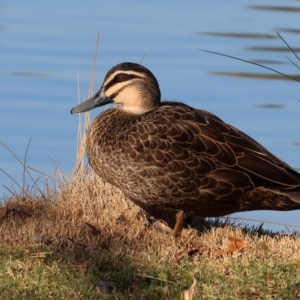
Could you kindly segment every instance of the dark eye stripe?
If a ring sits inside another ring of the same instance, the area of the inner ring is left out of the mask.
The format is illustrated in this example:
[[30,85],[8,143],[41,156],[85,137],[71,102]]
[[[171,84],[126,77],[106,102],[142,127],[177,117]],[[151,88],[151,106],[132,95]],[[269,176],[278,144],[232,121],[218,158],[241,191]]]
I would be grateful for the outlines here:
[[[123,73],[119,73],[117,74],[113,77],[111,81],[106,84],[105,89],[107,90],[112,86],[118,83],[119,83],[118,76]],[[124,73],[127,77],[127,78],[126,82],[127,81],[137,78],[143,79],[145,77],[141,77],[139,76],[134,74],[130,74]]]
[[123,90],[128,86],[126,85],[124,86],[120,89],[111,95],[110,96],[111,99],[113,99]]

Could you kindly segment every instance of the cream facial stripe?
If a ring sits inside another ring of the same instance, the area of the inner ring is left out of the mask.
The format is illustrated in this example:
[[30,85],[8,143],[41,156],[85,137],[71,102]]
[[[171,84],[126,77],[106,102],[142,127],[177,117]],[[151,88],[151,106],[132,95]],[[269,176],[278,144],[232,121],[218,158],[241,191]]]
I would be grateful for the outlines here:
[[117,71],[115,72],[110,75],[109,76],[105,81],[103,84],[105,86],[111,82],[115,77],[116,75],[121,74],[133,75],[141,78],[147,78],[146,74],[140,73],[142,72],[130,71]]

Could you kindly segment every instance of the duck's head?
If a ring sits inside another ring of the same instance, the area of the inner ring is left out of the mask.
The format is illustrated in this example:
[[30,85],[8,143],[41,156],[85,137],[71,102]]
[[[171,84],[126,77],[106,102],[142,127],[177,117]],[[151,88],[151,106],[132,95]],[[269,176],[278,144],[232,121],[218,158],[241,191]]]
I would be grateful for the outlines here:
[[137,114],[141,114],[154,109],[158,107],[160,102],[160,91],[158,83],[151,71],[141,65],[135,63],[125,62],[127,63],[122,63],[115,66],[109,70],[99,91],[94,96],[75,107],[71,111],[71,113],[76,113],[85,112],[104,105],[110,103],[116,104],[120,109]]

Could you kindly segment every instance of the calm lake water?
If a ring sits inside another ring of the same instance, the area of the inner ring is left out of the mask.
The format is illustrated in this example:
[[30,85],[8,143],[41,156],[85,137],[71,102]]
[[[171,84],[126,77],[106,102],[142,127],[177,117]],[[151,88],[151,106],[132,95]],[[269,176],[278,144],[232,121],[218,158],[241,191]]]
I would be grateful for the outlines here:
[[[96,89],[100,86],[107,71],[115,64],[125,61],[140,62],[145,54],[143,64],[153,72],[159,81],[163,99],[181,101],[198,108],[208,110],[250,135],[279,157],[296,168],[300,168],[300,87],[297,82],[269,76],[271,72],[249,64],[203,52],[198,49],[210,50],[258,62],[287,74],[299,76],[300,72],[286,57],[297,60],[276,34],[278,30],[292,48],[300,54],[300,1],[294,1],[258,1],[173,1],[168,3],[159,1],[144,2],[136,1],[80,1],[66,2],[54,0],[50,2],[14,0],[0,2],[0,95],[1,107],[0,126],[1,130],[0,141],[8,147],[23,161],[28,141],[32,138],[27,157],[27,165],[52,176],[57,168],[70,175],[75,161],[78,115],[70,115],[70,109],[77,104],[77,73],[80,72],[80,91],[82,100],[87,94],[97,34],[100,30],[100,42],[96,70]],[[239,213],[234,216],[283,222],[300,226],[300,211],[290,212],[257,212]],[[22,186],[23,169],[19,162],[4,146],[0,144],[0,167]],[[10,195],[8,189],[19,191],[18,186],[4,173],[0,171],[0,199]],[[265,223],[264,228],[286,229]],[[38,179],[40,175],[32,171],[33,178]],[[31,185],[31,179],[27,177],[26,182]],[[98,114],[97,110],[92,112],[92,116]],[[40,177],[41,183],[46,178]]]

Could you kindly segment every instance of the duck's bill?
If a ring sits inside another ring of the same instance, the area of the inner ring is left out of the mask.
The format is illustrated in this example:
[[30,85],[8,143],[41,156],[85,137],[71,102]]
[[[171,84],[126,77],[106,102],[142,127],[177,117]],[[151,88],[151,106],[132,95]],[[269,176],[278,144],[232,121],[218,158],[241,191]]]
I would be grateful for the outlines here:
[[79,113],[89,111],[97,107],[99,107],[107,104],[112,102],[111,98],[107,97],[104,92],[103,88],[101,88],[96,94],[87,100],[81,103],[75,107],[70,111],[72,115],[74,113]]

